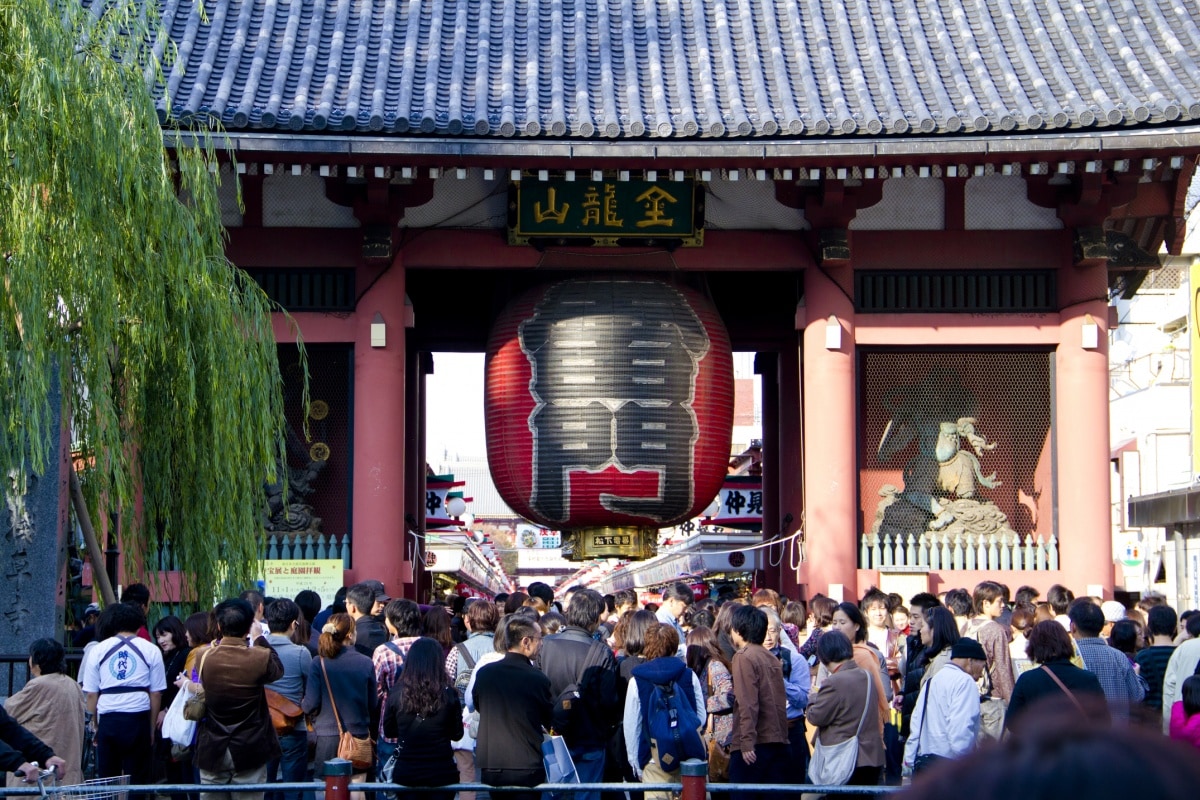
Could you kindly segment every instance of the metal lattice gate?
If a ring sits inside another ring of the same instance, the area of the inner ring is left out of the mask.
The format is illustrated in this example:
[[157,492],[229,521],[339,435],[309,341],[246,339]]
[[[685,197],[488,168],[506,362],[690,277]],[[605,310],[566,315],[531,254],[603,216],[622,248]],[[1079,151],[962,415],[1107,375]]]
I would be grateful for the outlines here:
[[860,566],[926,569],[1052,569],[1057,567],[1054,509],[1054,450],[1050,352],[863,350],[859,360],[859,422]]

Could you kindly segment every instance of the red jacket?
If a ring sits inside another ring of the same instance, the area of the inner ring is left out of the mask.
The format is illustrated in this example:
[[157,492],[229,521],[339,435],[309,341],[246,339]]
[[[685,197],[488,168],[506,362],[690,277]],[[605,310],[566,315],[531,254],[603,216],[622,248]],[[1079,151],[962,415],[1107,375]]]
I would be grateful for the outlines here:
[[1200,749],[1200,714],[1194,714],[1189,718],[1185,718],[1182,700],[1177,702],[1172,705],[1169,729],[1170,738],[1175,740],[1184,742]]

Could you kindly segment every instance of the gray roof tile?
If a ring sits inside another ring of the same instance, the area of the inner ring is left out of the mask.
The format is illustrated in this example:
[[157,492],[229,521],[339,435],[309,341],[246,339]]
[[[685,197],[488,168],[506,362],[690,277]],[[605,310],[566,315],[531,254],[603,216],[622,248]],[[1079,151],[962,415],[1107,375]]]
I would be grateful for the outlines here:
[[1200,120],[1200,8],[1195,0],[574,0],[209,0],[206,16],[197,0],[162,0],[163,18],[179,55],[159,92],[162,118],[212,114],[233,130],[311,131],[596,139],[881,136],[908,134],[1018,133]]

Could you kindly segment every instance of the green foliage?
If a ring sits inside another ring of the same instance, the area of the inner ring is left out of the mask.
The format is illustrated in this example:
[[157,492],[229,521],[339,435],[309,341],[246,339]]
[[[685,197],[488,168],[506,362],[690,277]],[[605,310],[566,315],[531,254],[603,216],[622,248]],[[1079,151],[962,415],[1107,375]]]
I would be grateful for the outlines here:
[[272,479],[283,454],[283,399],[268,299],[254,282],[225,259],[213,141],[199,129],[201,146],[166,152],[151,84],[160,83],[170,51],[143,1],[107,0],[87,9],[77,0],[0,0],[0,292],[0,469],[6,471],[28,458],[39,473],[58,456],[46,451],[47,385],[55,364],[61,364],[73,438],[87,465],[84,480],[94,520],[118,509],[122,515],[122,549],[134,570],[157,567],[160,548],[167,544],[185,573],[185,585],[197,600],[253,585],[262,537],[263,480]]

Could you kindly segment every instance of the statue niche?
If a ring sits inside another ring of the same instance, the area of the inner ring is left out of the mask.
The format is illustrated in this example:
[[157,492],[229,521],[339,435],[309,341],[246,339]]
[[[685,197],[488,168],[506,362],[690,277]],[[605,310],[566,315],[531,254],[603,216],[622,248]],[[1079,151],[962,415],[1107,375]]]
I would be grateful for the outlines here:
[[977,431],[976,402],[957,374],[941,368],[929,372],[919,383],[898,388],[884,397],[883,406],[891,414],[877,449],[878,463],[885,464],[916,442],[916,452],[903,467],[903,488],[888,483],[882,486],[871,534],[907,541],[914,533],[924,540],[936,532],[958,539],[970,534],[975,540],[995,533],[1003,542],[1017,535],[1008,523],[1008,517],[990,500],[976,498],[977,490],[998,488],[1001,484],[994,472],[985,475],[981,459],[998,445]]
[[[264,526],[269,535],[279,536],[286,534],[321,535],[322,518],[315,515],[313,507],[308,500],[315,490],[316,480],[327,464],[330,453],[328,446],[319,442],[307,449],[289,424],[287,431],[287,445],[289,460],[301,463],[301,467],[293,467],[288,464],[279,464],[280,480],[264,484],[266,499]],[[282,478],[285,473],[288,477],[286,502]]]

